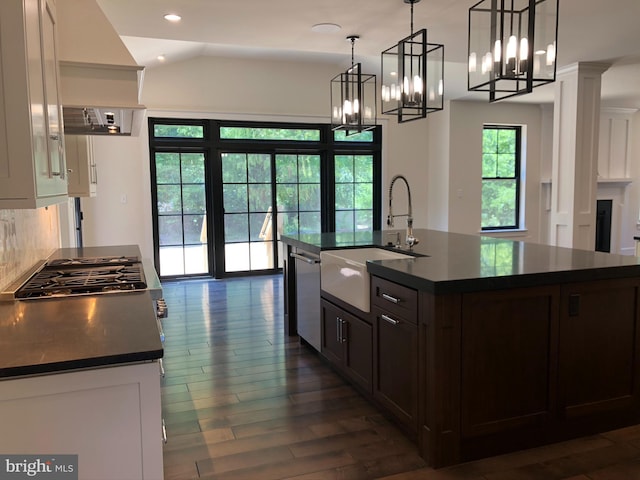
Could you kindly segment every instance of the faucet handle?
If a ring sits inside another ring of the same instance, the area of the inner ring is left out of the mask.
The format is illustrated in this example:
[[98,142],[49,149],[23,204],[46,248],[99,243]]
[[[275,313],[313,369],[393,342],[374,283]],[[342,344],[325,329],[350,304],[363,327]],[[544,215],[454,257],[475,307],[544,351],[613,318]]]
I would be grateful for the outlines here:
[[414,245],[415,245],[419,243],[419,239],[415,237],[411,234],[408,234],[405,239],[406,243],[410,250]]

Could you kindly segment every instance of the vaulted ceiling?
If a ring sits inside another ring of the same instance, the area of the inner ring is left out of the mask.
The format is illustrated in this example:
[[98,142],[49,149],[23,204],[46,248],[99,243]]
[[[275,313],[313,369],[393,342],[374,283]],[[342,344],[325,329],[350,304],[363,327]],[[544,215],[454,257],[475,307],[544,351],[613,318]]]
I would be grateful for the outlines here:
[[[157,56],[162,54],[170,62],[202,55],[253,57],[282,60],[326,62],[346,67],[350,64],[351,48],[345,37],[357,33],[361,38],[356,44],[356,61],[361,61],[370,73],[380,73],[380,52],[410,34],[410,6],[400,0],[97,0],[100,6],[138,63],[151,69],[158,64]],[[558,68],[578,62],[604,62],[613,65],[603,76],[603,103],[610,106],[640,108],[640,0],[560,0],[558,51]],[[429,42],[445,44],[445,96],[450,99],[485,99],[477,94],[471,95],[466,91],[467,34],[468,10],[477,0],[422,0],[414,6],[414,29],[427,28]],[[528,102],[549,102],[553,100],[553,85],[536,89],[534,93],[516,99]],[[317,23],[332,23],[342,26],[339,31],[331,33],[316,33],[310,28]],[[183,17],[179,23],[168,23],[162,16],[167,13],[177,13]]]

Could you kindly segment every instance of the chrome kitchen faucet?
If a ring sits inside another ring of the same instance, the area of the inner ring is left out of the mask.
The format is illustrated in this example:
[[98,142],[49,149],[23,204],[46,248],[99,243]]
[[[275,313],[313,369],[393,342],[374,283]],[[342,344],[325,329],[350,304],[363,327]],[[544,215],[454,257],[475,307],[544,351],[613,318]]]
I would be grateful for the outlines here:
[[[387,226],[394,227],[394,217],[407,216],[407,230],[405,240],[406,245],[411,249],[416,244],[420,241],[417,238],[413,236],[412,225],[413,224],[412,209],[411,192],[407,179],[402,175],[395,175],[391,181],[389,189],[389,206],[387,218]],[[408,212],[404,214],[393,215],[392,204],[392,194],[394,183],[399,179],[403,180],[407,188],[408,200]]]

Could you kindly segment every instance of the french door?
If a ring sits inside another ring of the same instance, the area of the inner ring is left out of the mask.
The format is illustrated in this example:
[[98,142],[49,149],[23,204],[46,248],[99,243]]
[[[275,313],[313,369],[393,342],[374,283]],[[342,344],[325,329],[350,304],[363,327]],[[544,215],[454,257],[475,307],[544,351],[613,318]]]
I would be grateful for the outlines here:
[[282,249],[278,240],[281,233],[321,233],[320,155],[301,152],[281,154],[277,153],[221,152],[222,178],[222,222],[220,222],[222,232],[215,245],[223,245],[224,254],[223,259],[225,273],[243,272],[272,271],[282,267]]
[[204,152],[193,152],[168,151],[154,153],[156,194],[157,228],[158,247],[156,263],[159,267],[159,275],[163,277],[171,276],[202,275],[209,275],[207,227],[207,213],[205,164],[206,157]]

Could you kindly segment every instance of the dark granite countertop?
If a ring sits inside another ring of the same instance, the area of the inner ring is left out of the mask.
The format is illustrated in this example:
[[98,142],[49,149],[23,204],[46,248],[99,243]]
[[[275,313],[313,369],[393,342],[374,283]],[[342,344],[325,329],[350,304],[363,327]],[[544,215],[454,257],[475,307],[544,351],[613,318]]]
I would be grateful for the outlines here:
[[[372,274],[421,290],[436,293],[466,292],[615,278],[640,277],[640,259],[635,257],[543,245],[477,235],[469,235],[422,229],[415,229],[414,234],[421,241],[413,249],[414,259],[371,261],[367,262],[368,271]],[[358,247],[385,246],[395,235],[394,231],[361,232],[341,234],[330,233],[311,235],[281,236],[284,243],[316,253],[325,250]],[[400,230],[402,240],[405,232]]]
[[[39,374],[56,373],[74,369],[106,366],[157,359],[163,357],[163,347],[160,340],[151,291],[145,290],[65,297],[45,298],[0,302],[0,378]],[[139,247],[127,246],[58,249],[48,259],[124,255],[140,255]]]
[[163,357],[163,348],[160,340],[150,293],[146,291],[138,292],[129,291],[125,293],[98,295],[86,295],[64,298],[38,299],[0,303],[0,377],[58,372],[73,369],[111,365],[157,359]]

